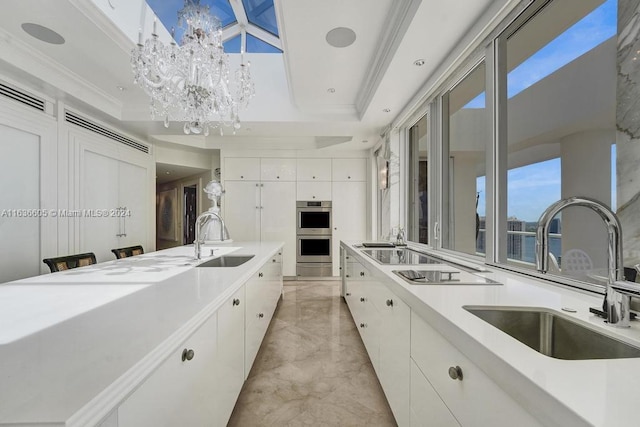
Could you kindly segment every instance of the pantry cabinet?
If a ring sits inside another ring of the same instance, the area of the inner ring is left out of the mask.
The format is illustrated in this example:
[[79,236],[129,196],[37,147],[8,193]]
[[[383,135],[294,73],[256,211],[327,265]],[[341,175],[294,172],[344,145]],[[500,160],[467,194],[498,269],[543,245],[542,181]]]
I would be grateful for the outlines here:
[[336,158],[332,160],[332,181],[336,182],[355,181],[366,181],[367,177],[367,167],[365,158]]
[[223,217],[231,238],[236,241],[281,241],[285,243],[283,254],[283,270],[285,276],[295,276],[296,260],[296,237],[295,182],[253,181],[224,181],[225,193],[223,204],[224,212]]
[[74,132],[70,132],[73,148],[78,153],[74,166],[75,173],[73,182],[75,198],[74,207],[78,215],[69,219],[76,227],[75,252],[93,252],[96,256],[98,263],[114,259],[110,249],[135,245],[150,247],[150,213],[151,193],[149,155],[118,147],[111,143],[105,144],[97,137]]
[[331,168],[331,159],[327,158],[296,158],[297,170],[297,181],[331,181],[332,177]]

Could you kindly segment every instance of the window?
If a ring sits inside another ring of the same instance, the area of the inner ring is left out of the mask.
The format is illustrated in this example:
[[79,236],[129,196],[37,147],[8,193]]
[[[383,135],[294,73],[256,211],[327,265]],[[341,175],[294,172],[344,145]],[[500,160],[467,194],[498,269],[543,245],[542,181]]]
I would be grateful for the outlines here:
[[484,253],[484,228],[481,232],[485,209],[484,189],[486,169],[486,148],[490,140],[488,132],[485,95],[486,70],[484,60],[470,72],[457,84],[443,95],[443,149],[442,232],[442,247],[469,254]]
[[[575,0],[554,0],[543,5],[538,1],[538,10],[523,23],[517,21],[502,35],[505,70],[498,70],[499,80],[507,86],[498,104],[507,107],[499,110],[506,119],[506,140],[507,164],[502,166],[502,173],[506,174],[506,221],[501,224],[502,242],[507,242],[501,254],[506,255],[506,262],[527,268],[535,268],[535,233],[538,218],[551,203],[572,196],[586,196],[609,204],[612,200],[612,146],[615,142],[615,126],[613,122],[615,103],[615,88],[609,93],[601,89],[608,73],[615,73],[615,62],[607,61],[615,48],[615,0],[600,2],[586,2]],[[588,281],[599,274],[606,277],[607,257],[607,240],[606,229],[596,213],[583,208],[568,208],[555,218],[551,229],[550,250],[555,260],[555,273]],[[570,261],[577,253],[583,262],[578,263]]]
[[428,244],[428,172],[429,157],[428,136],[428,116],[425,115],[414,125],[409,130],[409,198],[409,218],[407,234],[408,240]]

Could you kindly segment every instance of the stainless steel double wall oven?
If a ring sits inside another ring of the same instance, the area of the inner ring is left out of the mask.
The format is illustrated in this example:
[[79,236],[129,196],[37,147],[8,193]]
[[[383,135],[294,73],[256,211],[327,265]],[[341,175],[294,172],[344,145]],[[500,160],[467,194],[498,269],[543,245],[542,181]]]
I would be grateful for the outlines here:
[[297,276],[310,277],[332,276],[332,214],[330,201],[297,201]]

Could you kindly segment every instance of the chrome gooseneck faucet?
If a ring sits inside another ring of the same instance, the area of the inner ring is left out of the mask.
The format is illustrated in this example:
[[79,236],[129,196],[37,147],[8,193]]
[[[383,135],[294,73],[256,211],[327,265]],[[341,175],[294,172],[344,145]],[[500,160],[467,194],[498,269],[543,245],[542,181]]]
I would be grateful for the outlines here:
[[[606,206],[599,201],[583,197],[570,197],[559,201],[549,206],[543,213],[538,221],[538,225],[536,233],[536,267],[540,272],[547,273],[549,266],[549,228],[552,220],[562,210],[570,206],[577,206],[589,208],[597,213],[605,223],[608,233],[608,276],[605,297],[604,309],[607,313],[607,319],[609,324],[616,327],[629,327],[630,315],[630,291],[628,287],[634,288],[633,284],[624,281],[624,276],[622,256],[622,232],[620,223],[616,215]],[[623,290],[622,285],[626,283]]]
[[223,219],[216,213],[209,210],[204,212],[198,216],[195,222],[195,238],[194,242],[195,256],[196,259],[201,259],[201,247],[203,240],[200,236],[202,232],[202,228],[209,223],[209,221],[215,217],[217,217],[220,223],[220,237],[221,241],[225,241],[225,227]]

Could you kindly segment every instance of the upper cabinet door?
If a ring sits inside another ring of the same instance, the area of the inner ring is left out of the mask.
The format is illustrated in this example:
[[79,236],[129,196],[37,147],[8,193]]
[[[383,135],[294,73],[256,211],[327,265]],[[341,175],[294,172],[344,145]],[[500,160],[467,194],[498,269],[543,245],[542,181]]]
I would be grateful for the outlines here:
[[366,169],[367,171],[366,159],[360,158],[339,158],[332,160],[332,181],[366,181]]
[[331,159],[307,159],[299,158],[297,161],[297,181],[331,181]]
[[260,158],[226,158],[223,171],[222,172],[224,180],[239,180],[260,181]]
[[296,181],[296,159],[292,158],[261,158],[261,181]]

